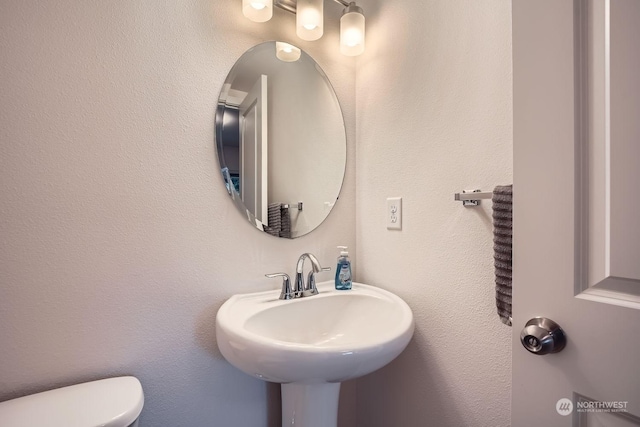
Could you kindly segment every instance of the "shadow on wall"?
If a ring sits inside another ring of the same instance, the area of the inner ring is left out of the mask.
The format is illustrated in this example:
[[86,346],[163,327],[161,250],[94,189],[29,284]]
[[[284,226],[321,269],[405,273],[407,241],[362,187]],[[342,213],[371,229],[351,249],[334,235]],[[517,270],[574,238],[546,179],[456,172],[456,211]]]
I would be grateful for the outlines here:
[[[238,370],[228,363],[221,353],[217,344],[215,325],[216,314],[224,302],[223,300],[209,306],[205,309],[197,316],[195,324],[195,338],[197,345],[214,358],[222,361],[228,365],[229,369]],[[282,423],[281,412],[281,391],[280,384],[268,382],[256,379],[255,381],[266,384],[267,425],[270,427],[281,427]]]
[[216,359],[225,360],[220,351],[217,345],[215,326],[215,321],[217,312],[224,302],[224,300],[220,300],[213,304],[212,304],[200,312],[195,321],[195,339],[198,346]]
[[[447,381],[441,373],[442,367],[436,366],[429,350],[429,345],[424,334],[416,328],[412,341],[400,356],[384,368],[360,379],[357,385],[359,389],[377,389],[377,398],[367,400],[366,404],[358,399],[358,425],[374,427],[381,426],[423,427],[432,425],[430,420],[437,420],[437,427],[460,427],[466,425],[464,419],[461,418],[455,393],[447,387]],[[421,372],[416,372],[415,367],[421,367]]]
[[[487,212],[483,209],[474,209],[472,208],[475,214],[479,217],[483,224],[486,230],[490,232],[491,233],[493,233],[493,226],[492,211]],[[490,202],[489,200],[489,204],[490,206]]]

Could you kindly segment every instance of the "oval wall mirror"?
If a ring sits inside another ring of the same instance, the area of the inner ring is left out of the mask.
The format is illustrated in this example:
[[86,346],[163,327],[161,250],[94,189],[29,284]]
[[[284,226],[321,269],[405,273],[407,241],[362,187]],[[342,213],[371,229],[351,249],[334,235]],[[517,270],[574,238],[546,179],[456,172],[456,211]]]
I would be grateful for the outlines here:
[[329,214],[338,198],[344,177],[346,162],[346,133],[341,109],[332,85],[320,67],[307,53],[292,45],[280,42],[265,42],[250,49],[239,58],[229,73],[220,94],[215,119],[215,139],[219,162],[225,187],[238,211],[257,229],[277,237],[294,238],[307,234],[320,225]]

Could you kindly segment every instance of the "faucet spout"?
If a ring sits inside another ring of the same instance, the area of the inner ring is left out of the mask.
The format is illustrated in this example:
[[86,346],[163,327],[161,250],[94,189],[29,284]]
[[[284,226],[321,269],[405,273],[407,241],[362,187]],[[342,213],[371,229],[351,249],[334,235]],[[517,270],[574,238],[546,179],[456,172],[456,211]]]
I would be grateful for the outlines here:
[[[313,274],[321,272],[323,270],[317,258],[312,253],[304,253],[299,257],[296,267],[296,271],[295,286],[294,290],[296,297],[308,296],[317,294],[318,292],[315,286],[315,281]],[[311,262],[312,270],[309,275],[310,276],[306,288],[305,286],[303,273],[304,263],[307,258]],[[313,286],[313,289],[310,287]]]
[[309,253],[304,253],[299,257],[296,267],[296,273],[302,274],[305,260],[307,259],[311,262],[312,268],[315,273],[322,271],[322,268],[317,258],[313,254]]

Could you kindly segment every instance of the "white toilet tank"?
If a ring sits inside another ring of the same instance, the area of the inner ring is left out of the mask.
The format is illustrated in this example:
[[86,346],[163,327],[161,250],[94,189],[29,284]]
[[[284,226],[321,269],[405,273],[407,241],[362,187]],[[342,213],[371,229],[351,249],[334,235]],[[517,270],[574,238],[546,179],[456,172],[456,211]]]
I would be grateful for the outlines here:
[[144,397],[142,387],[138,379],[130,376],[100,380],[56,389],[11,400],[0,403],[0,426],[13,427],[129,427],[137,426],[137,421],[144,403]]

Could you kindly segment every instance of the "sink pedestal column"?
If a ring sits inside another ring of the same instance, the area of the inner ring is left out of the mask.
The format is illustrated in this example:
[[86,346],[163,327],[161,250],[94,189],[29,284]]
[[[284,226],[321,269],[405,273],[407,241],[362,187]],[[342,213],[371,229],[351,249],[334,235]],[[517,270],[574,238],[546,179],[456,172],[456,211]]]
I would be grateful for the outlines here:
[[285,384],[281,384],[282,404],[282,427],[337,427],[338,405],[340,387],[340,383],[316,383],[310,384],[289,383]]

